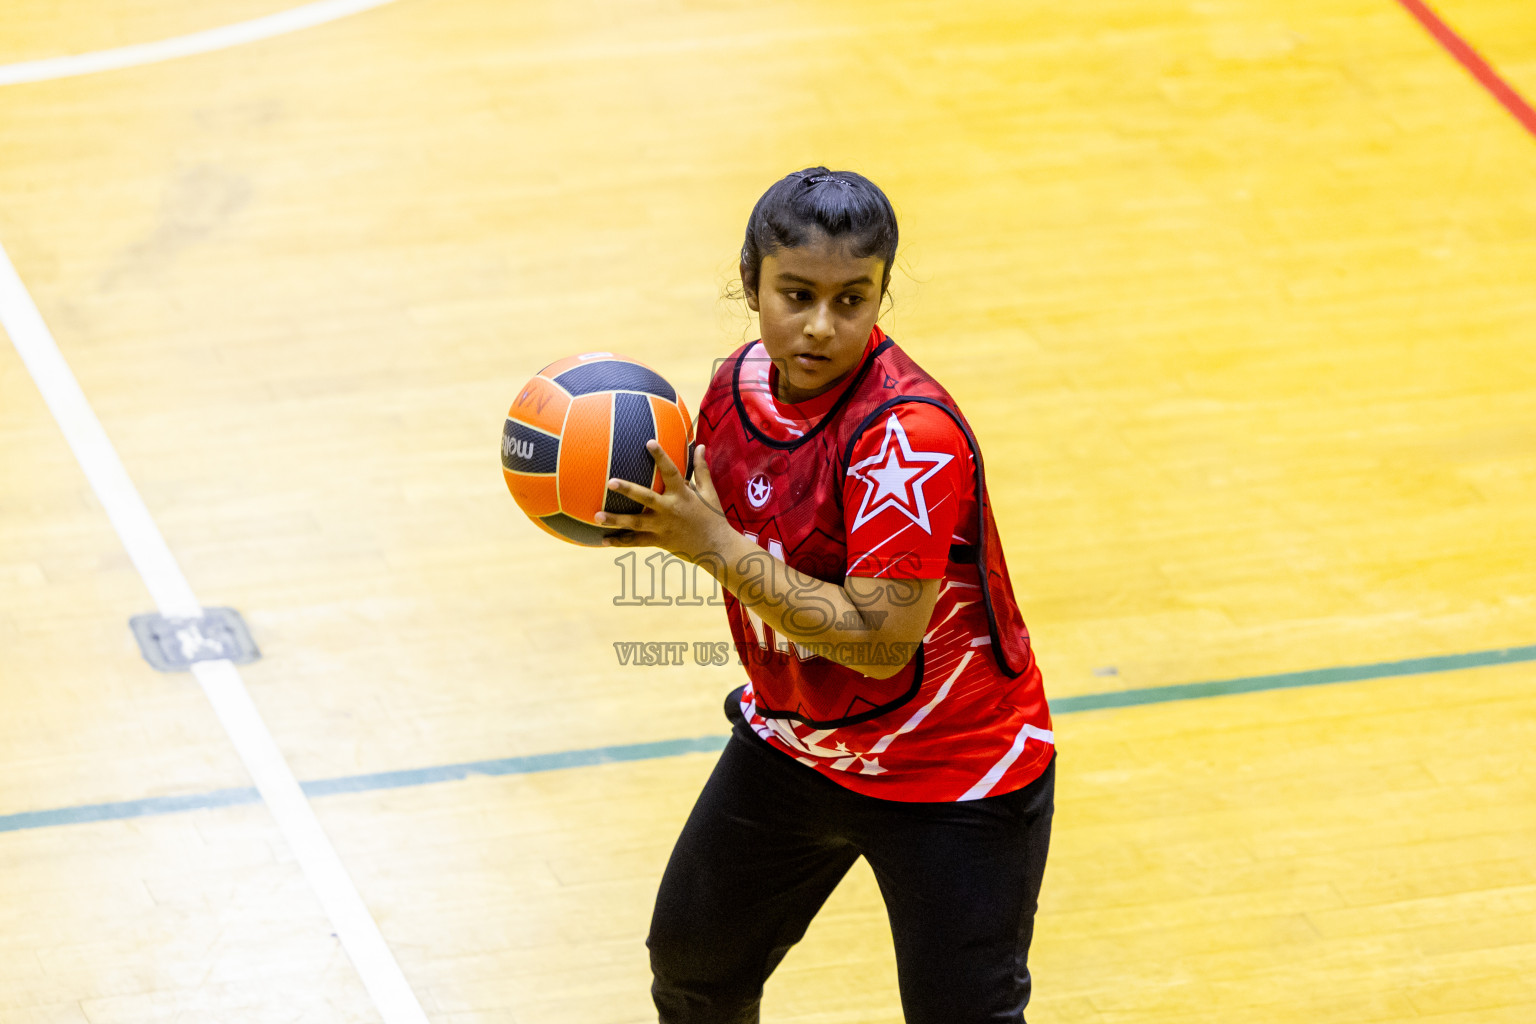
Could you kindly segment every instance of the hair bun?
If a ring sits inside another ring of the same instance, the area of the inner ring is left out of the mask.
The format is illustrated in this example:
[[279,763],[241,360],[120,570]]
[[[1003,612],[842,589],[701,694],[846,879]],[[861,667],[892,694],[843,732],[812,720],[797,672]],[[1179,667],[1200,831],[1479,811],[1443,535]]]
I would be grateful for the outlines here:
[[[791,173],[775,183],[759,198],[749,218],[741,252],[742,281],[748,292],[755,292],[763,259],[783,249],[797,247],[812,239],[817,232],[846,241],[854,257],[878,256],[883,263],[882,296],[886,293],[898,240],[896,217],[888,198],[873,182],[855,171],[836,171],[824,166],[813,166]],[[836,183],[839,187],[831,191],[814,187],[824,183]]]

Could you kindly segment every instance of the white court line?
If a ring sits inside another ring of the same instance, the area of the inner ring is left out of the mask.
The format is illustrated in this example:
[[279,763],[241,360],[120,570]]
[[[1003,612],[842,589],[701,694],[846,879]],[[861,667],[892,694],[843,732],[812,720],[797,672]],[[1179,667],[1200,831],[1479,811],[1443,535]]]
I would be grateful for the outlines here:
[[311,27],[391,3],[396,0],[320,0],[313,3],[259,18],[168,39],[82,54],[41,59],[0,66],[0,86],[70,77],[142,65],[229,48]]
[[[252,701],[234,664],[225,660],[195,663],[194,673],[257,787],[386,1024],[427,1024],[427,1019],[351,879],[315,817],[294,776]],[[89,404],[4,249],[0,245],[0,321],[33,378],[158,607],[166,617],[200,616],[200,605]]]

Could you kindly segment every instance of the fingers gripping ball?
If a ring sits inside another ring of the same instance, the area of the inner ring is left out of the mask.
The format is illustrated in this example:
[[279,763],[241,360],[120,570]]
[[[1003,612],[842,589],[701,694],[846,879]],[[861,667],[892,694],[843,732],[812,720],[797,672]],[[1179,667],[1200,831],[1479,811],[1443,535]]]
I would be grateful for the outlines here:
[[630,515],[643,511],[639,503],[607,489],[607,480],[618,477],[662,492],[661,479],[645,443],[655,437],[677,466],[686,466],[693,422],[675,389],[655,371],[632,359],[599,351],[565,358],[542,369],[519,393],[508,411],[502,442],[502,464],[507,487],[523,511],[548,533],[578,545],[597,546],[612,531],[593,521],[599,511]]

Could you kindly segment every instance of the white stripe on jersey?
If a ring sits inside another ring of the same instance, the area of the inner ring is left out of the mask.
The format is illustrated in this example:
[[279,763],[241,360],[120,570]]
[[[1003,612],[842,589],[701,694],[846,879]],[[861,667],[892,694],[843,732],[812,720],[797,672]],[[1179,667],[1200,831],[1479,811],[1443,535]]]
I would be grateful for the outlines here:
[[924,643],[931,642],[940,627],[963,608],[975,603],[973,600],[968,602],[958,602],[954,605],[946,616],[938,623],[933,625],[933,627],[923,638]]
[[923,720],[948,694],[952,685],[962,672],[975,653],[968,650],[954,671],[944,683],[932,701],[919,710],[900,727],[895,731],[881,738],[869,751],[870,755],[878,755],[884,752],[896,738],[915,729]]
[[[885,544],[889,542],[905,530],[898,532],[887,538],[878,545],[871,549],[870,553],[872,554]],[[893,560],[885,568],[874,574],[872,578],[876,578],[882,575],[891,568],[897,565],[899,560]],[[943,505],[946,501],[950,500],[951,495],[946,495],[943,499],[928,509],[929,514]],[[921,525],[913,523],[908,525]]]
[[879,549],[899,535],[917,524],[909,522],[895,533],[873,546],[850,565],[845,575],[854,575],[853,570],[860,562],[876,554]]
[[795,421],[787,419],[774,413],[774,419],[784,426],[787,432],[797,437],[804,437],[805,431],[797,427]]
[[982,798],[997,784],[1023,751],[1027,739],[1034,738],[1048,744],[1054,744],[1053,731],[1040,729],[1030,724],[1025,723],[1008,751],[1004,755],[976,784],[959,797],[958,802]]

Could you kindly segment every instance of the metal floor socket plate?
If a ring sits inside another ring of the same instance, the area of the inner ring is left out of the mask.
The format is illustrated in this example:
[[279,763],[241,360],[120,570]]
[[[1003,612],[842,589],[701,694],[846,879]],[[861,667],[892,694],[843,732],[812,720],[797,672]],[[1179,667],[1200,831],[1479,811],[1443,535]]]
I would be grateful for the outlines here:
[[258,660],[260,654],[242,617],[231,607],[204,608],[201,618],[169,618],[157,613],[138,615],[130,618],[130,627],[146,660],[156,669],[164,672],[187,671],[197,661],[224,660],[243,664]]

